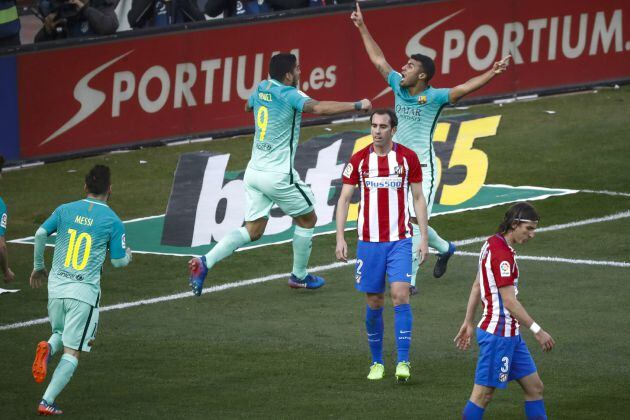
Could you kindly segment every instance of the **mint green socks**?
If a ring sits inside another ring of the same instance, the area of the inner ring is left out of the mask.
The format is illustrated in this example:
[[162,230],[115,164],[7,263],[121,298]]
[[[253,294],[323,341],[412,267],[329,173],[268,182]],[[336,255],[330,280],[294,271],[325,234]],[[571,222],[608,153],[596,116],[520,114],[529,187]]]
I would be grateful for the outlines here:
[[428,243],[429,247],[436,249],[441,254],[448,252],[449,248],[449,244],[447,240],[442,239],[434,229],[429,226],[428,229]]
[[63,344],[61,336],[61,334],[55,333],[53,333],[49,339],[48,342],[50,346],[50,354],[51,356],[55,354],[61,349],[63,348]]
[[[411,286],[416,286],[416,277],[419,267],[418,252],[421,240],[420,230],[418,224],[412,224],[413,233],[412,242],[413,257],[412,262],[412,269]],[[434,229],[429,226],[428,229],[428,246],[435,249],[440,253],[446,253],[449,249],[449,243],[440,237]]]
[[69,354],[63,354],[60,361],[55,370],[51,381],[47,388],[43,398],[48,404],[53,403],[55,399],[68,383],[72,377],[78,365],[78,359]]
[[307,268],[312,248],[312,240],[314,228],[303,228],[296,225],[295,227],[293,239],[293,257],[294,255],[292,273],[301,280],[305,278],[308,275]]
[[229,233],[223,238],[205,255],[207,268],[211,269],[216,263],[229,256],[236,250],[251,241],[248,231],[245,227],[242,227]]

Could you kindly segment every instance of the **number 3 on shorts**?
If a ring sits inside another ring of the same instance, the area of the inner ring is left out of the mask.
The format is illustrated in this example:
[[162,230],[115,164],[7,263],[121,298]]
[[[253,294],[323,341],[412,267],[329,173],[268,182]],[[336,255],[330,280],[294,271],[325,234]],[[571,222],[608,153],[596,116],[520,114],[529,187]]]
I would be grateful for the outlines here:
[[268,108],[262,105],[258,110],[256,119],[257,125],[259,129],[259,136],[258,140],[262,142],[264,140],[268,125]]
[[508,373],[509,369],[509,358],[506,356],[501,359],[503,365],[500,370],[501,370],[502,373]]

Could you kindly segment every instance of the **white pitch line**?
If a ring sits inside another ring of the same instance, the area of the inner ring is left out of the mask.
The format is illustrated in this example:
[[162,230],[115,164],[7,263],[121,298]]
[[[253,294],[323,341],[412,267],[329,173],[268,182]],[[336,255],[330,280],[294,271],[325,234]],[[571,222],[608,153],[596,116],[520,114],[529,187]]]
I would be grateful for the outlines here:
[[[630,218],[630,210],[602,217],[587,219],[579,221],[562,224],[548,226],[536,229],[536,233],[559,230],[591,224],[604,222],[626,218]],[[458,241],[454,241],[454,245],[461,246],[477,243],[483,243],[488,237],[476,237]]]
[[[630,268],[630,263],[626,262],[606,261],[575,259],[557,257],[525,256],[518,255],[517,260],[527,260],[549,262],[555,262],[584,265],[601,266],[609,266],[626,268]],[[170,301],[193,297],[190,291],[175,294],[129,302],[122,303],[101,307],[99,311],[104,312]],[[235,288],[252,285],[289,277],[291,273],[280,273],[252,279],[223,284],[209,287],[203,290],[203,294],[208,294]],[[33,320],[4,325],[0,325],[0,331],[16,329],[47,323],[49,318],[40,318]],[[352,259],[345,262],[339,262],[310,268],[308,272],[315,273],[340,268],[352,265],[356,263],[356,259]],[[457,255],[473,257],[478,258],[478,253],[463,251],[456,251]]]
[[[607,261],[595,260],[573,259],[558,257],[532,256],[518,255],[516,257],[517,260],[527,260],[549,262],[557,262],[582,265],[603,266],[630,268],[630,262]],[[466,256],[479,257],[479,252],[456,251],[456,255]]]
[[[626,262],[573,259],[557,257],[525,256],[520,255],[517,259],[550,262],[556,262],[585,265],[621,267],[626,268],[630,267],[630,263]],[[189,291],[176,294],[106,306],[100,308],[100,312],[128,308],[137,306],[157,303],[192,297]],[[291,273],[282,273],[268,276],[213,286],[204,289],[203,293],[212,293],[239,287],[251,285],[289,277]],[[551,231],[564,229],[579,226],[615,220],[630,217],[630,210],[603,217],[550,226],[538,229],[537,232]],[[33,320],[4,325],[0,325],[0,331],[15,329],[47,323],[49,318],[40,318]],[[338,268],[353,264],[357,261],[353,259],[345,263],[339,262],[310,268],[309,272],[315,273]],[[488,237],[478,237],[454,242],[459,246],[484,242]],[[478,257],[478,253],[457,250],[456,255]]]
[[[139,306],[193,297],[190,291],[180,293],[130,302],[120,303],[99,308],[99,312],[105,312],[113,310],[124,309]],[[203,290],[203,294],[212,293],[221,291],[270,281],[282,278],[288,278],[292,273],[279,273],[257,278],[229,283],[208,287]],[[15,329],[42,324],[49,322],[49,318],[41,318],[12,324],[0,325],[0,331]],[[346,263],[340,262],[309,268],[309,272],[314,273],[334,269],[355,263],[357,260],[350,260]]]
[[619,196],[630,197],[630,193],[623,192],[619,192],[604,190],[580,190],[580,192],[589,193],[600,194],[614,196]]

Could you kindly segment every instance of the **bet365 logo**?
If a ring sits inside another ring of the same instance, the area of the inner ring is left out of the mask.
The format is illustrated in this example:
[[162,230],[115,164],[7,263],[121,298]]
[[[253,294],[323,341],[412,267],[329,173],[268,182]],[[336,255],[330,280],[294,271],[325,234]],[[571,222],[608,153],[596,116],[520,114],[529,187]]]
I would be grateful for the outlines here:
[[[488,168],[488,157],[483,151],[474,148],[474,141],[479,138],[495,135],[501,119],[501,115],[488,117],[482,116],[466,115],[466,116],[446,118],[441,120],[436,126],[433,137],[436,159],[434,163],[437,189],[435,202],[444,205],[458,205],[472,198],[479,192],[485,181]],[[353,153],[370,144],[373,138],[369,135],[357,140]],[[422,161],[423,166],[431,163]]]

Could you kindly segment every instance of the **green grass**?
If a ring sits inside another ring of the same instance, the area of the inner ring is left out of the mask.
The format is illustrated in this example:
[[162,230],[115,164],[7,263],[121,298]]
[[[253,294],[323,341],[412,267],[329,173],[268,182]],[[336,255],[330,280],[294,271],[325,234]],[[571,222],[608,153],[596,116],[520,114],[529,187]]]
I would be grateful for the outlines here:
[[[397,386],[392,379],[395,357],[391,303],[385,305],[387,378],[377,383],[367,383],[369,355],[363,329],[364,298],[354,290],[351,266],[324,272],[329,284],[319,291],[288,290],[283,279],[175,301],[102,313],[94,352],[82,355],[77,373],[57,401],[70,418],[386,418],[397,417],[438,419],[457,418],[471,390],[477,350],[461,353],[451,343],[464,315],[467,297],[476,269],[476,257],[454,257],[443,280],[430,277],[434,257],[421,271],[421,295],[413,298],[414,322],[411,383]],[[623,419],[630,409],[630,348],[630,316],[626,310],[630,269],[521,260],[520,299],[533,317],[556,338],[557,349],[543,355],[529,331],[524,333],[545,384],[545,398],[550,418],[583,419]],[[475,147],[487,152],[490,162],[487,183],[630,192],[626,119],[630,88],[588,94],[552,97],[524,103],[472,107],[468,112],[503,116],[497,136],[476,140]],[[159,214],[165,210],[179,154],[202,149],[231,154],[229,170],[243,170],[249,157],[250,139],[243,137],[185,146],[153,148],[61,162],[3,174],[0,189],[10,211],[8,239],[29,236],[58,204],[82,197],[82,175],[94,164],[104,162],[113,167],[114,189],[111,205],[123,219]],[[34,383],[29,371],[36,342],[49,336],[47,324],[0,332],[0,352],[4,355],[0,379],[2,418],[30,418],[45,387]],[[517,248],[519,254],[630,262],[629,220],[620,220],[539,234],[533,242]],[[106,264],[103,275],[103,306],[186,291],[186,258],[136,255],[131,266],[119,271]],[[19,293],[0,296],[0,325],[46,317],[46,290],[28,288],[28,275],[32,266],[32,247],[9,243],[10,263],[16,274]],[[630,209],[630,197],[580,193],[536,202],[544,226],[609,215]],[[292,247],[285,244],[239,252],[213,269],[211,283],[218,284],[289,271]],[[445,237],[454,240],[492,234],[506,208],[500,207],[433,218],[431,224]],[[516,383],[498,394],[485,416],[490,419],[523,419],[522,395]],[[334,235],[315,237],[311,266],[334,262]],[[302,129],[302,140],[328,132],[319,126]],[[332,125],[334,131],[365,128],[365,124]],[[462,248],[476,253],[480,243]],[[347,235],[353,253],[356,240]]]

